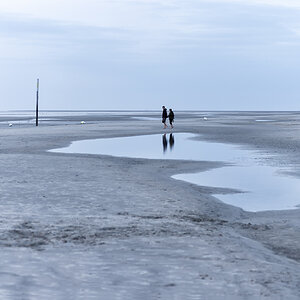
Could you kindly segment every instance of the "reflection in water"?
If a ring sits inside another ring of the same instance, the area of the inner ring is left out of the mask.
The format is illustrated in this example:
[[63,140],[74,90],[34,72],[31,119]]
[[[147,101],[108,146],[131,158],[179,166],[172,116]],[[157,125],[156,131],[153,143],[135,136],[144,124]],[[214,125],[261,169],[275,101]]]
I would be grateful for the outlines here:
[[166,134],[163,134],[162,139],[163,148],[163,152],[166,152],[168,143],[167,141]]
[[174,139],[174,135],[171,133],[169,137],[169,140],[170,150],[172,150],[174,146],[175,140]]
[[[201,141],[194,139],[195,135],[187,133],[176,133],[176,147],[174,147],[174,134],[167,133],[163,135],[159,134],[139,136],[78,141],[72,143],[69,147],[52,150],[53,152],[74,153],[82,153],[144,158],[157,159],[173,159],[203,161],[222,161],[229,162],[231,165],[222,168],[212,169],[203,172],[191,174],[181,174],[172,176],[173,178],[186,181],[203,186],[237,189],[246,193],[217,195],[221,200],[232,205],[238,206],[250,211],[260,211],[274,209],[289,209],[296,208],[299,203],[300,188],[299,179],[288,176],[280,172],[281,170],[273,166],[268,166],[262,163],[262,158],[269,158],[266,155],[256,151],[244,149],[234,145]],[[163,152],[160,144],[163,143]]]
[[[163,152],[165,153],[168,147],[167,135],[166,133],[162,136]],[[169,145],[171,152],[174,146],[175,141],[174,139],[174,135],[171,133],[169,136]]]

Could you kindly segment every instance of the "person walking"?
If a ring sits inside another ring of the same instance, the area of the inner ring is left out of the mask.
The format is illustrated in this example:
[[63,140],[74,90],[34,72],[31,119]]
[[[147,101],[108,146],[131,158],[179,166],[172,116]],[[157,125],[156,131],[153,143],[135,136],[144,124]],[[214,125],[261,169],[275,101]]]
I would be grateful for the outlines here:
[[166,120],[168,116],[167,114],[167,110],[165,106],[162,106],[162,111],[163,109],[162,114],[162,122],[164,125],[164,129],[168,128],[167,127]]
[[169,122],[172,129],[173,127],[174,115],[174,111],[173,113],[172,109],[169,109],[169,116],[168,114]]

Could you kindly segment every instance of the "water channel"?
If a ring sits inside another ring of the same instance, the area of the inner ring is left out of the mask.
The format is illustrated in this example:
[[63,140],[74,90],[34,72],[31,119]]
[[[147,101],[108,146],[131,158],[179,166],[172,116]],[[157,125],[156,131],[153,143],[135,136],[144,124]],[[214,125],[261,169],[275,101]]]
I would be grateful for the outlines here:
[[241,193],[220,194],[216,197],[224,202],[236,206],[240,207],[248,211],[280,210],[297,208],[300,203],[300,179],[284,174],[282,169],[272,166],[266,165],[266,154],[252,150],[246,150],[238,146],[229,144],[201,141],[193,139],[196,135],[189,133],[168,133],[164,134],[159,134],[138,136],[77,141],[73,142],[69,147],[51,150],[53,152],[98,154],[125,157],[156,159],[172,159],[206,161],[221,161],[231,164],[227,166],[193,174],[182,174],[174,175],[173,179],[182,180],[203,186],[228,188],[241,191]]

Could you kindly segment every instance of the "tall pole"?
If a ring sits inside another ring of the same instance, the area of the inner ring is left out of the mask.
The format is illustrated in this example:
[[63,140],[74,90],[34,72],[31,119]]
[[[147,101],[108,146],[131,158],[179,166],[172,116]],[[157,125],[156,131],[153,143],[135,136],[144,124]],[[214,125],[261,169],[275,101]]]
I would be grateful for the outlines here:
[[39,93],[39,79],[37,79],[37,85],[36,100],[36,126],[38,126],[38,107]]

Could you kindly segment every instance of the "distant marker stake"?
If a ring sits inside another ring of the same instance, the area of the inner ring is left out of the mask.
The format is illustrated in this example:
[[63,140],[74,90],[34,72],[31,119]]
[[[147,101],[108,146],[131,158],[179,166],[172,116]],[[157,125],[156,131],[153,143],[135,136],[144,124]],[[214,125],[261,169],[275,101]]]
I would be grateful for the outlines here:
[[38,126],[38,107],[39,93],[39,79],[37,79],[37,85],[36,100],[36,126]]

